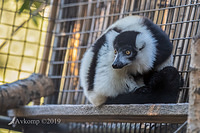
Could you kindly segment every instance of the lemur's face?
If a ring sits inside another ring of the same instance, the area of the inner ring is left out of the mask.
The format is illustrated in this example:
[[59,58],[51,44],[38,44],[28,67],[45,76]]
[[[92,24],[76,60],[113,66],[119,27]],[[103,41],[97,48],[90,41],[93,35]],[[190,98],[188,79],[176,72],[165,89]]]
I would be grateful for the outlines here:
[[115,58],[113,63],[112,66],[114,69],[120,69],[124,67],[125,66],[129,65],[133,62],[136,57],[138,53],[138,49],[136,47],[136,38],[139,33],[140,32],[130,31],[126,31],[121,33],[115,38],[114,45],[113,44],[114,50]]

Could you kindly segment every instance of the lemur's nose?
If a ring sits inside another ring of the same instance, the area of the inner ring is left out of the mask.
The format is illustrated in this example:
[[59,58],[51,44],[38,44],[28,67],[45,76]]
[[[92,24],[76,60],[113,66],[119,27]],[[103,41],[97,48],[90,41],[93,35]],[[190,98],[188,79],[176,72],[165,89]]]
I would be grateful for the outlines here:
[[112,65],[113,68],[116,69],[120,69],[124,66],[123,65],[122,63],[115,63],[115,61]]
[[114,69],[117,68],[117,64],[114,64],[113,62],[112,66]]

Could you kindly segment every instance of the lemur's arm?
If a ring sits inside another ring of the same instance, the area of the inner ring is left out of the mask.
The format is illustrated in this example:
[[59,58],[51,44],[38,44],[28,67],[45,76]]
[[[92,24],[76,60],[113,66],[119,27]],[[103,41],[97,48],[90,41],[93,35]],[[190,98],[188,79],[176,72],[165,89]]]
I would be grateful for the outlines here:
[[149,77],[149,80],[147,77],[145,80],[147,86],[142,86],[144,87],[139,88],[134,92],[133,92],[126,94],[121,94],[114,98],[108,98],[106,102],[106,104],[135,104],[154,103],[176,103],[177,101],[179,91],[179,87],[182,86],[183,83],[181,79],[182,79],[177,70],[176,69],[176,68],[169,66],[170,67],[166,67],[163,69],[161,71],[152,73]]

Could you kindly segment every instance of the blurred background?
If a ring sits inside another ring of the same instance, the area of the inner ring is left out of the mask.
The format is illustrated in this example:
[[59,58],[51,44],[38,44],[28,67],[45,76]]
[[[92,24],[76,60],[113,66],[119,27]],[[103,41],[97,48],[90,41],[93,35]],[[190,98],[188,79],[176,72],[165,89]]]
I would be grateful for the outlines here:
[[[48,23],[49,9],[49,5],[43,5],[44,3],[40,1],[22,0],[1,0],[0,3],[0,84],[8,83],[24,78],[28,76],[34,72],[39,72],[39,68],[42,60],[42,56],[44,48],[45,40],[47,29]],[[39,9],[41,5],[43,9]]]
[[[21,79],[26,78],[33,73],[38,73],[41,65],[45,43],[46,36],[48,23],[49,21],[50,5],[49,1],[38,0],[0,0],[0,84],[9,83]],[[15,132],[10,130],[0,128],[0,133],[6,133],[11,132],[9,133]],[[32,101],[29,105],[33,105]]]

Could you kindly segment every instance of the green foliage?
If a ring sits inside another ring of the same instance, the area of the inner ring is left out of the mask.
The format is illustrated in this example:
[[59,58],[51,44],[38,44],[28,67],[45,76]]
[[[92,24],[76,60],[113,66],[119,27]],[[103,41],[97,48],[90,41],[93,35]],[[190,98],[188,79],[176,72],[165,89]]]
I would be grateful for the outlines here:
[[31,2],[30,0],[24,0],[24,1],[20,9],[19,8],[19,13],[21,13],[25,10],[30,10]]
[[[42,5],[43,4],[48,2],[48,0],[39,0],[41,1],[35,0],[22,0],[23,4],[22,5],[19,9],[19,14],[21,14],[23,12],[29,12],[31,20],[33,21],[36,26],[38,26],[38,22],[39,23],[37,18],[39,18],[34,16],[38,16],[41,17],[40,13],[41,11],[39,9]],[[15,0],[18,2],[19,2],[19,0]],[[32,14],[33,11],[35,14]]]
[[34,16],[33,16],[31,20],[33,21],[36,26],[40,25],[38,23],[39,20],[38,17]]
[[[0,6],[2,5],[5,7],[1,10],[3,11],[1,18],[0,29],[0,84],[9,83],[21,79],[28,77],[31,73],[38,72],[40,67],[41,60],[43,56],[44,45],[45,45],[46,34],[48,23],[48,19],[42,17],[48,17],[49,13],[50,5],[49,3],[46,4],[42,2],[45,0],[38,0],[34,3],[40,3],[38,4],[34,4],[30,7],[31,11],[28,9],[24,9],[22,13],[18,13],[20,9],[24,3],[24,0],[0,0]],[[0,133],[12,133],[11,131],[7,130],[0,129]],[[40,12],[36,12],[38,8]]]

